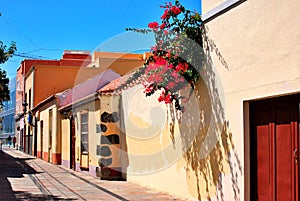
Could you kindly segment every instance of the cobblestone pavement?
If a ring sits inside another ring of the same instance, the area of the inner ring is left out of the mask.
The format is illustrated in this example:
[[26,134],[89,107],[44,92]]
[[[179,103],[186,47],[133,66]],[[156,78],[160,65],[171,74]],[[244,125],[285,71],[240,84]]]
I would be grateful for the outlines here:
[[89,175],[82,173],[73,171],[66,168],[64,166],[54,165],[23,153],[12,148],[5,147],[0,152],[0,200],[152,200],[158,201],[161,200],[184,200],[170,195],[129,182],[123,181],[108,181],[100,180]]

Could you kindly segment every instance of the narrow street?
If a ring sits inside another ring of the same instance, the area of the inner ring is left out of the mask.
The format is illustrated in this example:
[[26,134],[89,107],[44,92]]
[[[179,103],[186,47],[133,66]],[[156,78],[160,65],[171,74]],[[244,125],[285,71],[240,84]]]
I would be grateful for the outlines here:
[[12,148],[4,147],[0,152],[0,190],[0,200],[12,201],[13,200],[182,200],[163,193],[128,182],[122,181],[103,181],[86,174],[72,171],[61,166],[54,165],[46,162],[40,159],[34,158]]

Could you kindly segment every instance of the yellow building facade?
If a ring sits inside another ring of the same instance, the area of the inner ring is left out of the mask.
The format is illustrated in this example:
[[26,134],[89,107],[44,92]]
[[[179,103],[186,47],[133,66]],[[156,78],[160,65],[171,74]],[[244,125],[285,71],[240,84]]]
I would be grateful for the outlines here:
[[[298,18],[300,6],[298,1],[291,1],[284,3],[277,1],[217,1],[203,1],[203,16],[207,31],[205,42],[210,51],[204,50],[209,61],[201,68],[201,77],[196,84],[193,94],[185,104],[187,110],[183,113],[176,111],[173,107],[157,102],[158,95],[145,97],[143,85],[138,85],[122,91],[120,102],[121,121],[119,125],[124,136],[120,143],[120,152],[125,154],[122,164],[122,172],[127,180],[167,192],[180,197],[193,200],[297,200],[299,196],[299,142],[300,64],[299,56],[300,49],[298,37],[300,33]],[[180,94],[187,94],[185,90]]]
[[61,149],[62,135],[60,123],[61,116],[58,110],[58,101],[54,95],[37,105],[33,110],[35,120],[35,124],[33,129],[36,134],[34,138],[36,143],[32,146],[36,146],[37,153],[37,157],[54,164],[61,164]]

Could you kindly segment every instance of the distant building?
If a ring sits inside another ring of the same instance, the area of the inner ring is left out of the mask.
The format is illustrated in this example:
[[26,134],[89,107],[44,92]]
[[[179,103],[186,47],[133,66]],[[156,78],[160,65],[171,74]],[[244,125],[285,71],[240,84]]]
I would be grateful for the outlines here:
[[14,136],[15,134],[15,122],[14,117],[15,113],[15,109],[16,89],[16,78],[14,78],[9,81],[10,99],[9,101],[5,101],[3,102],[3,106],[1,106],[0,117],[0,139],[6,139],[10,134],[10,136]]
[[26,104],[28,105],[27,101],[25,97],[25,79],[26,75],[33,66],[40,65],[52,66],[61,67],[75,67],[79,68],[82,66],[86,66],[91,60],[90,51],[76,51],[66,50],[63,54],[61,59],[57,60],[35,60],[27,59],[23,60],[17,70],[16,87],[16,98],[15,103],[16,101],[15,114],[15,129],[17,141],[16,143],[20,145],[20,149],[25,151],[27,153],[31,153],[28,148],[26,151],[26,129],[24,115],[27,109],[30,109]]

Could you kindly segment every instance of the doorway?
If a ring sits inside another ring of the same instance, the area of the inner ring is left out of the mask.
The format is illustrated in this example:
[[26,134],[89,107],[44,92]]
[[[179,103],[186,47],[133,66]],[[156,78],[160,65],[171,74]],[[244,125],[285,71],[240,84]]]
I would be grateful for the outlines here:
[[72,117],[70,117],[70,169],[75,170],[76,165],[75,154],[75,143],[76,139],[75,134],[75,125],[74,118]]
[[49,131],[48,135],[49,133],[48,140],[48,162],[52,163],[52,129],[53,115],[52,110],[49,110]]
[[299,155],[299,112],[300,94],[295,95],[250,102],[250,182],[251,200],[266,201],[264,200],[277,201],[299,201],[299,163],[298,159]]
[[43,141],[44,135],[44,128],[43,121],[44,120],[40,121],[40,134],[41,132],[40,141],[41,141],[40,144],[41,155],[41,159],[44,159],[43,153],[44,155],[43,151],[44,147],[43,148],[44,139]]

